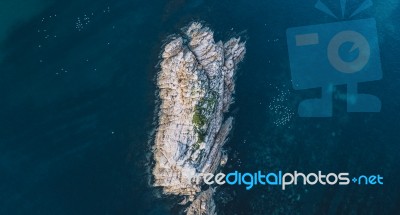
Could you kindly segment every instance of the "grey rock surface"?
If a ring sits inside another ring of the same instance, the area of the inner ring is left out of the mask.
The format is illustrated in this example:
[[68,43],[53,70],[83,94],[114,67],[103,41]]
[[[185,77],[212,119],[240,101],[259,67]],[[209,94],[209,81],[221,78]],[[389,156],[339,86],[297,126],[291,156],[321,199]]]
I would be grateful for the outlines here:
[[224,118],[224,113],[229,110],[235,88],[234,76],[237,65],[243,58],[246,52],[245,43],[234,37],[225,43],[214,41],[213,31],[199,23],[195,22],[184,29],[184,35],[172,39],[164,48],[162,55],[161,69],[157,77],[157,84],[159,92],[160,108],[158,115],[158,126],[155,136],[154,153],[155,165],[153,170],[154,186],[162,188],[164,194],[185,196],[185,203],[191,203],[187,210],[187,214],[215,214],[215,206],[212,196],[212,188],[202,192],[201,184],[197,184],[195,178],[201,173],[215,173],[220,165],[226,163],[227,158],[223,155],[222,148],[232,127],[233,117]]

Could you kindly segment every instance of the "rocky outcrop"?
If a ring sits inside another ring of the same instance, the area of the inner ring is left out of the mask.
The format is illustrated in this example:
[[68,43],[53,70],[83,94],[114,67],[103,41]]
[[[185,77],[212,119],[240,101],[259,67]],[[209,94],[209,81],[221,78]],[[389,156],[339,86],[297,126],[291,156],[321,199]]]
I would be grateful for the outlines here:
[[221,163],[227,163],[223,155],[222,148],[232,127],[233,118],[224,119],[224,113],[228,111],[230,105],[233,101],[232,96],[235,89],[234,77],[237,64],[243,59],[245,52],[245,44],[235,37],[224,43],[214,41],[213,32],[208,28],[199,23],[195,22],[186,28],[182,36],[173,38],[164,48],[162,55],[161,69],[157,77],[157,85],[159,90],[160,106],[158,118],[158,126],[155,136],[154,154],[155,164],[153,171],[154,186],[161,187],[165,194],[185,196],[185,203],[190,203],[187,214],[214,214],[215,208],[211,188],[205,191],[201,191],[201,184],[197,184],[195,178],[201,173],[215,173]]
[[195,200],[191,204],[186,211],[188,215],[216,215],[216,208],[214,200],[212,196],[213,196],[213,190],[214,189],[210,188],[205,191],[201,192]]

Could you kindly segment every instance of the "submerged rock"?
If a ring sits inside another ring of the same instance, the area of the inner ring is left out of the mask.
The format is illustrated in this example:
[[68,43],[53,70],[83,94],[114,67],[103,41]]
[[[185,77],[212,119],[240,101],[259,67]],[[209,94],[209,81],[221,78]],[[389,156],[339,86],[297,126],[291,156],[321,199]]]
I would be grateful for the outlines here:
[[225,43],[214,41],[213,32],[208,28],[199,23],[195,22],[184,30],[184,36],[173,39],[165,46],[162,55],[161,69],[157,77],[157,85],[159,90],[160,106],[158,117],[158,126],[155,137],[154,153],[155,165],[153,170],[154,186],[162,188],[164,194],[173,195],[178,195],[186,197],[185,202],[191,203],[187,210],[187,214],[215,214],[215,208],[211,188],[205,191],[201,191],[201,184],[197,184],[195,178],[201,173],[215,173],[220,165],[226,163],[227,158],[223,155],[222,148],[232,127],[233,117],[224,119],[224,113],[228,111],[230,105],[233,101],[232,96],[235,89],[234,76],[237,65],[243,58],[246,50],[245,45],[240,39],[233,38]]

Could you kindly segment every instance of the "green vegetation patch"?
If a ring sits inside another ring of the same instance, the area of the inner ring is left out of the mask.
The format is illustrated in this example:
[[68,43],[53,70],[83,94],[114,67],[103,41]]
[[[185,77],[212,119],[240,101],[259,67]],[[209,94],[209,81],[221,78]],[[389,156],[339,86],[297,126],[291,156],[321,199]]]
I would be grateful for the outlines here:
[[196,125],[196,127],[200,128],[204,126],[207,122],[207,119],[205,115],[203,115],[201,109],[196,106],[194,116],[193,114],[193,118],[192,122]]
[[195,145],[193,145],[194,150],[198,150],[200,147],[200,143],[205,141],[205,137],[206,133],[204,127],[208,122],[210,120],[206,117],[212,115],[212,114],[217,103],[218,96],[217,92],[213,92],[212,91],[211,96],[205,97],[202,98],[196,106],[194,112],[193,118],[192,121],[195,126],[198,135],[198,139]]

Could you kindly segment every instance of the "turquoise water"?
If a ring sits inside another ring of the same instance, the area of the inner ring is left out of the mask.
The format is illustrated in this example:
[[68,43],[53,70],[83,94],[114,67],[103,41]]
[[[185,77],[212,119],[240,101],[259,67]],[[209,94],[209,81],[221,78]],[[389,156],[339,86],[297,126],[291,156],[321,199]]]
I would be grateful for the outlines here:
[[180,210],[174,198],[157,198],[159,192],[149,186],[149,170],[151,166],[151,153],[148,140],[154,128],[155,91],[154,80],[160,49],[168,35],[179,32],[180,28],[194,20],[204,20],[215,32],[215,38],[224,40],[239,35],[247,40],[247,55],[238,72],[235,111],[236,121],[234,131],[228,144],[230,159],[224,171],[239,170],[244,171],[275,170],[314,172],[320,170],[328,172],[348,171],[355,174],[384,174],[386,184],[381,187],[365,187],[349,186],[343,187],[303,186],[291,187],[283,193],[276,187],[256,187],[250,191],[238,186],[218,188],[217,201],[220,214],[394,214],[399,210],[400,190],[399,136],[400,66],[398,51],[400,47],[398,1],[391,0],[375,2],[375,6],[358,17],[363,18],[374,16],[377,20],[384,77],[381,81],[360,84],[360,91],[371,92],[382,100],[382,113],[348,114],[342,96],[346,91],[345,86],[339,86],[335,96],[334,117],[326,119],[297,118],[297,104],[303,99],[318,94],[318,90],[295,91],[291,89],[289,64],[286,42],[286,29],[290,27],[327,23],[337,21],[313,8],[314,0],[300,1],[209,1],[205,0],[155,1],[36,1],[0,2],[1,8],[15,8],[1,11],[0,54],[0,131],[0,214],[176,214]]

